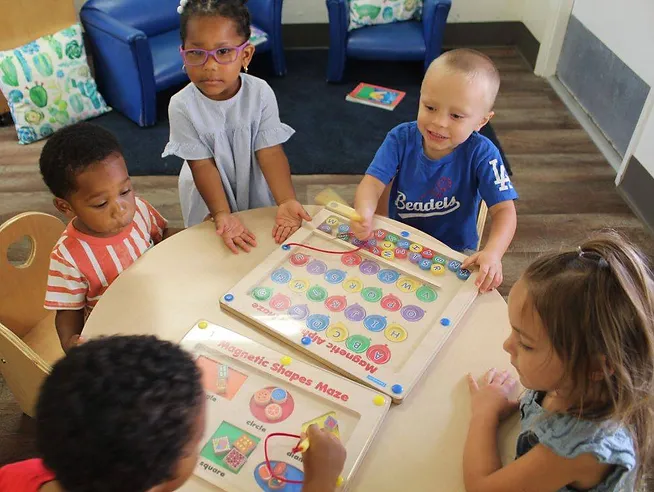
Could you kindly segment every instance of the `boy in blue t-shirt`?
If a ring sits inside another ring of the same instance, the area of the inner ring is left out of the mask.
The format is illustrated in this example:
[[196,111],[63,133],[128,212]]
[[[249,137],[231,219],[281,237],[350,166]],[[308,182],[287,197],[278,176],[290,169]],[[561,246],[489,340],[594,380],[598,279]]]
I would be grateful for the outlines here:
[[368,239],[372,232],[372,220],[375,213],[388,216],[424,231],[457,251],[468,252],[476,250],[478,242],[476,221],[481,198],[488,206],[492,221],[489,239],[482,250],[474,253],[463,263],[462,268],[477,264],[480,270],[475,282],[482,293],[495,288],[503,281],[501,260],[515,233],[517,218],[513,202],[518,196],[507,174],[498,149],[489,139],[477,133],[494,115],[492,109],[499,87],[499,73],[491,60],[481,53],[468,49],[457,49],[443,54],[431,64],[423,80],[417,121],[401,124],[390,131],[376,154],[356,192],[355,207],[363,221],[352,223],[352,231],[361,240]]

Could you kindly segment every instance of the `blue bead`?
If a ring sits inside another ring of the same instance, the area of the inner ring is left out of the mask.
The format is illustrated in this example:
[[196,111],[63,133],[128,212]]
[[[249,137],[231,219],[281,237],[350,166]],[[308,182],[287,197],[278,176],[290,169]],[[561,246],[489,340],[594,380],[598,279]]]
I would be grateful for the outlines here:
[[407,231],[402,231],[401,234],[402,237],[409,237],[410,233]]
[[304,345],[310,345],[312,342],[311,338],[307,336],[306,336],[301,339],[301,343]]
[[289,250],[290,248],[290,246],[286,244],[285,244],[280,247],[284,250]]
[[234,299],[234,296],[231,294],[226,294],[224,297],[225,301],[230,302]]
[[392,392],[395,394],[400,394],[403,392],[403,388],[402,385],[398,384],[394,384],[391,388]]
[[430,270],[432,264],[431,260],[427,259],[423,259],[418,262],[419,267],[423,270]]
[[448,318],[442,318],[440,321],[441,325],[446,327],[450,325],[450,319]]

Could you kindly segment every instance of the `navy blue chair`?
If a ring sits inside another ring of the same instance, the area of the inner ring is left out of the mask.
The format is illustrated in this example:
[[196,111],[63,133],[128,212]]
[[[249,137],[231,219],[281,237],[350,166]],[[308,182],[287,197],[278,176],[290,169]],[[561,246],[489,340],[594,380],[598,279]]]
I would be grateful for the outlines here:
[[399,61],[424,61],[425,70],[433,60],[441,54],[443,35],[452,0],[424,0],[422,21],[407,21],[362,27],[348,32],[349,18],[349,0],[326,0],[329,18],[329,28],[330,38],[327,82],[339,82],[343,80],[347,58],[374,60]]
[[[96,79],[100,91],[109,105],[141,126],[150,126],[156,123],[156,97],[157,93],[188,81],[178,49],[180,45],[180,17],[176,10],[180,0],[87,0],[80,12],[80,17],[90,41]],[[271,51],[274,70],[280,77],[287,73],[281,34],[282,0],[249,0],[247,4],[250,11],[253,24],[267,33],[269,39],[256,47],[257,53]]]

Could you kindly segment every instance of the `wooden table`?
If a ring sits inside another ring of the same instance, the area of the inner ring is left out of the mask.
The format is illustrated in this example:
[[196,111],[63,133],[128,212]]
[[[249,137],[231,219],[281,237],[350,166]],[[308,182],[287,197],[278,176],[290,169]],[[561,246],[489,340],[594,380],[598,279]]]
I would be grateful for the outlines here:
[[[509,367],[509,356],[502,351],[502,343],[510,331],[506,304],[498,292],[494,291],[478,298],[405,402],[392,408],[350,486],[351,491],[380,492],[404,489],[412,492],[433,491],[464,492],[462,477],[462,454],[469,418],[469,397],[464,375],[468,372],[479,375],[490,367]],[[305,357],[220,310],[219,299],[248,271],[255,267],[276,247],[271,236],[275,208],[264,208],[241,213],[242,221],[257,235],[258,247],[248,254],[232,255],[215,234],[213,223],[204,223],[179,233],[153,248],[116,280],[103,296],[88,319],[83,334],[88,337],[111,334],[153,334],[172,341],[180,341],[197,320],[204,319],[231,329],[266,345],[304,359]],[[517,419],[513,418],[501,430],[502,456],[506,462],[514,456]],[[180,490],[211,492],[217,489],[195,476]],[[309,213],[316,213],[320,207],[306,207]]]

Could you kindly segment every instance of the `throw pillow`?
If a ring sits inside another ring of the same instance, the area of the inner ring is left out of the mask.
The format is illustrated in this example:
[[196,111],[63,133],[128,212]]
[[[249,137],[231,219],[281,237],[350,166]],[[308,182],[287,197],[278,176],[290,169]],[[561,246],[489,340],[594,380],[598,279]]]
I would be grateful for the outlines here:
[[348,30],[351,30],[366,26],[378,24],[383,24],[420,18],[422,11],[422,0],[350,0],[349,5],[349,23]]
[[47,35],[17,48],[0,52],[0,89],[6,98],[17,130],[19,143],[26,144],[45,138],[58,129],[76,122],[100,115],[110,110],[102,97],[97,91],[96,84],[90,73],[82,40],[82,30],[80,24],[75,24],[52,35]]

